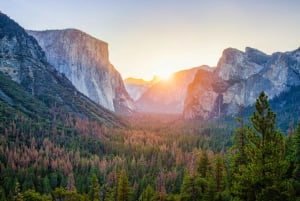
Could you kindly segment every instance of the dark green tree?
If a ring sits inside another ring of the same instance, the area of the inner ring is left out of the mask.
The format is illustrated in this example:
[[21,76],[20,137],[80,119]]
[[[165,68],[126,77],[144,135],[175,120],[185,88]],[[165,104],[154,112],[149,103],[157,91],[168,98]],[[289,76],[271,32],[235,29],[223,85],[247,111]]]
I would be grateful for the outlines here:
[[188,174],[186,174],[183,180],[181,190],[181,201],[197,201],[202,199],[203,195],[202,187],[203,187],[204,185],[206,190],[207,183],[205,179],[198,177],[200,176],[195,176]]
[[139,201],[152,201],[153,198],[155,194],[155,190],[149,185],[146,185],[148,186],[144,189],[139,198]]
[[43,179],[43,185],[42,183],[43,187],[43,194],[48,194],[52,191],[51,188],[49,180],[47,176]]
[[207,152],[205,149],[200,156],[198,162],[197,169],[197,173],[198,173],[200,177],[205,178],[206,178],[209,170],[209,161],[208,157]]
[[93,173],[91,179],[91,181],[89,193],[89,197],[91,201],[100,201],[100,187],[98,179],[95,173]]
[[294,168],[293,172],[294,186],[296,192],[296,196],[299,197],[300,197],[300,125],[299,123],[294,133],[293,138],[293,142],[294,148],[293,146],[294,151],[293,156]]
[[0,186],[0,201],[6,201],[7,200],[6,197],[4,189]]
[[[233,193],[242,200],[258,200],[262,201],[267,200],[286,200],[284,183],[284,176],[287,170],[288,165],[284,159],[284,153],[285,149],[284,144],[284,138],[281,132],[275,129],[275,122],[276,116],[269,107],[268,98],[264,92],[262,92],[257,99],[255,106],[255,110],[252,117],[250,119],[252,127],[248,127],[245,133],[246,134],[245,143],[246,141],[245,150],[245,156],[247,160],[245,164],[240,163],[238,169],[233,173],[234,175],[232,188]],[[241,152],[237,153],[241,155]]]
[[23,201],[23,199],[24,201],[23,196],[20,189],[20,185],[18,181],[17,181],[15,185],[15,188],[14,201]]
[[118,191],[117,201],[129,201],[130,199],[131,189],[130,191],[130,186],[127,174],[126,173],[123,169],[120,173],[118,180],[118,184],[117,193]]

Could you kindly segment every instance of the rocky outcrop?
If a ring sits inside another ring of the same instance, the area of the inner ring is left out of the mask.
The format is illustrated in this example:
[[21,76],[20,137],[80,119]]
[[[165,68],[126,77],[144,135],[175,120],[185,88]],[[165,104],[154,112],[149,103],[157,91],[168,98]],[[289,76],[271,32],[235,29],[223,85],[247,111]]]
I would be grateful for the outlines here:
[[[228,85],[225,81],[221,80],[212,72],[207,71],[203,70],[199,70],[195,76],[194,81],[188,86],[187,95],[184,105],[185,111],[184,109],[184,114],[185,118],[190,119],[198,119],[202,120],[211,118],[216,116],[220,116],[221,109],[220,107],[223,100],[222,93],[225,92],[228,87]],[[191,92],[194,94],[191,96]]]
[[[205,120],[218,117],[222,115],[235,115],[239,110],[239,108],[249,106],[255,103],[257,97],[261,91],[265,91],[271,100],[283,92],[289,90],[291,86],[296,86],[300,85],[300,49],[291,52],[279,53],[275,53],[271,55],[267,55],[255,49],[247,47],[244,52],[231,48],[224,50],[223,54],[219,61],[217,66],[213,72],[209,75],[204,75],[200,72],[196,75],[194,80],[189,87],[185,101],[184,116],[185,119],[200,119]],[[212,87],[216,83],[223,89]]]
[[[13,89],[9,89],[9,92],[15,96],[20,94],[30,94],[32,100],[37,99],[42,103],[45,111],[54,110],[60,115],[65,114],[75,117],[92,119],[108,125],[118,126],[120,122],[111,112],[96,104],[78,91],[75,88],[68,79],[56,70],[53,66],[48,63],[45,55],[42,49],[34,38],[28,35],[24,29],[4,14],[0,13],[0,71],[5,75],[19,84],[18,86],[19,90]],[[15,100],[4,91],[8,90],[6,85],[1,85],[0,88],[1,93],[0,98],[9,104],[22,101],[20,100]],[[30,108],[20,107],[26,113],[39,116],[39,111],[34,112],[30,111],[34,106],[28,97],[29,99],[21,100],[31,107]],[[24,93],[19,91],[24,89]]]
[[92,37],[81,31],[73,29],[68,29],[64,30],[32,31],[27,32],[34,37],[45,52],[47,61],[55,67],[58,71],[66,76],[78,90],[95,102],[108,109],[120,113],[129,112],[134,109],[133,103],[124,86],[123,81],[119,73],[112,65],[109,60],[108,47],[107,43]]
[[136,101],[137,110],[142,112],[159,113],[165,113],[182,114],[184,106],[184,102],[186,95],[187,87],[193,80],[195,75],[199,69],[202,69],[208,71],[211,69],[207,66],[202,66],[187,70],[181,71],[174,73],[170,79],[166,81],[163,80],[155,84],[146,91],[141,97],[141,98]]

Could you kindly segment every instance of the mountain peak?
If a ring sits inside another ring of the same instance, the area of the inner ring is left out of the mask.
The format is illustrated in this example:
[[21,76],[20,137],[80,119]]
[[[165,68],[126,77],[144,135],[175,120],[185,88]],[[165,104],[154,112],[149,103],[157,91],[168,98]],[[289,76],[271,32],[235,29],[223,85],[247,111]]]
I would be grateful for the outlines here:
[[108,109],[122,114],[125,111],[129,111],[134,109],[132,101],[126,90],[120,74],[109,61],[108,44],[81,31],[76,29],[64,29],[62,30],[30,31],[28,31],[29,34],[36,38],[36,39],[45,52],[49,63],[53,65],[58,71],[66,76],[79,91],[95,102]]
[[221,58],[215,71],[211,74],[199,71],[190,87],[186,97],[184,115],[186,119],[197,118],[206,120],[212,117],[217,117],[222,114],[227,115],[233,115],[237,113],[241,106],[249,106],[253,104],[261,91],[265,91],[271,99],[290,89],[290,86],[296,86],[300,85],[300,57],[300,52],[296,51],[283,53],[275,53],[268,55],[254,48],[247,47],[244,52],[231,48],[224,50]]

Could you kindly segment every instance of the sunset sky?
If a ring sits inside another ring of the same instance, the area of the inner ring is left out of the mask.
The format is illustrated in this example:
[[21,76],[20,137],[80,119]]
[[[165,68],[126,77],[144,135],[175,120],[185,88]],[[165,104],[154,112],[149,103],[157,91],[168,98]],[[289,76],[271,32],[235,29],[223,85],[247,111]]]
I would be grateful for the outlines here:
[[254,47],[268,53],[293,50],[300,46],[300,1],[294,0],[161,0],[62,0],[57,1],[51,0],[0,0],[0,10],[16,21],[22,26],[27,29],[39,30],[52,29],[77,28],[93,36],[109,43],[110,57],[111,61],[124,78],[129,77],[135,77],[149,79],[155,74],[164,75],[180,70],[206,64],[215,66],[224,48],[231,47],[244,50],[246,46]]

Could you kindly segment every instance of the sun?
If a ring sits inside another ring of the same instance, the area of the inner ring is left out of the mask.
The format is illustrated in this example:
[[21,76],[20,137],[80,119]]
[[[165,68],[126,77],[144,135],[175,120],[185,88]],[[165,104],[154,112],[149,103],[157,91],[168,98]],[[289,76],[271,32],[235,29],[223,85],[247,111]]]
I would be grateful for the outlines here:
[[159,79],[163,81],[167,81],[171,79],[171,75],[167,75],[169,74],[165,75],[159,75]]
[[159,78],[159,80],[164,81],[170,81],[172,77],[172,73],[162,72],[161,72],[157,75]]

